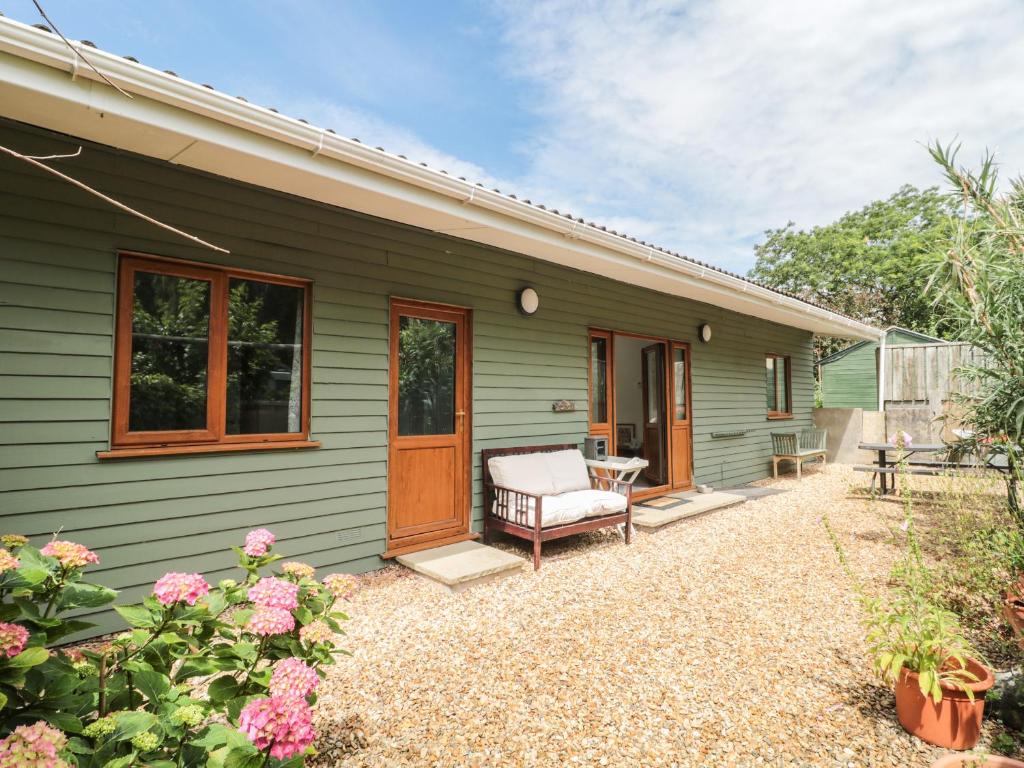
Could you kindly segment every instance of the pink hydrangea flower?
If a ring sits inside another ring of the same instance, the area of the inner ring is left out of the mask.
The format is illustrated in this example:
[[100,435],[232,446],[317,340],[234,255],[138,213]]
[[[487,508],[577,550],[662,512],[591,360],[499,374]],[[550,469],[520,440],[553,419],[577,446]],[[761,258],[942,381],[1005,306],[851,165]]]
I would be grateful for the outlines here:
[[42,555],[56,558],[65,568],[79,568],[89,564],[99,564],[99,557],[83,545],[67,541],[51,541],[40,550]]
[[334,645],[335,633],[326,623],[320,620],[316,620],[300,628],[299,633],[300,641],[312,644],[320,643]]
[[352,574],[337,573],[328,575],[323,578],[323,586],[336,598],[350,600],[353,596],[358,587],[358,580]]
[[155,583],[153,592],[156,597],[163,605],[168,606],[183,601],[190,605],[195,605],[196,601],[209,593],[210,587],[201,574],[194,573],[169,572],[163,576]]
[[285,634],[293,630],[295,625],[295,619],[287,609],[265,606],[257,606],[244,628],[250,633],[262,636]]
[[29,638],[29,633],[26,628],[16,624],[10,623],[0,623],[0,656],[15,657],[23,651],[26,643]]
[[7,547],[12,549],[26,545],[29,541],[27,537],[19,534],[5,534],[0,537],[0,543],[3,543]]
[[0,573],[15,569],[19,566],[20,561],[6,549],[0,547]]
[[242,709],[239,719],[239,728],[261,752],[269,747],[271,757],[281,760],[303,753],[315,739],[315,733],[312,726],[312,711],[305,701],[291,697],[272,696],[268,698],[253,700]]
[[274,577],[264,577],[248,590],[248,599],[258,606],[280,608],[290,611],[299,606],[297,596],[299,588],[297,584]]
[[265,555],[270,547],[275,543],[276,537],[267,529],[261,528],[250,531],[246,537],[244,549],[244,553],[251,557],[259,557]]
[[282,563],[281,569],[284,573],[295,577],[299,579],[306,578],[313,578],[315,571],[314,567],[305,563],[293,561]]
[[898,431],[889,437],[888,441],[891,445],[909,448],[912,446],[912,439],[911,435],[904,431]]
[[44,721],[40,720],[32,725],[23,725],[18,727],[7,737],[0,742],[0,766],[16,766],[20,768],[70,768],[69,764],[61,755],[61,750],[66,746],[66,737],[62,732],[50,726]]
[[297,657],[289,657],[275,663],[269,685],[269,690],[272,696],[288,696],[304,698],[316,688],[319,682],[319,677],[314,669]]

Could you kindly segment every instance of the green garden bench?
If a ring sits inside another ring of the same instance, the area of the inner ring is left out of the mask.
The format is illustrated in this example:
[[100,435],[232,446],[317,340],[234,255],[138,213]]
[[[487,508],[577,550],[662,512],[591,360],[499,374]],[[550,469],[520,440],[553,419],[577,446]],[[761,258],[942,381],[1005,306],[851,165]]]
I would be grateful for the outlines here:
[[826,430],[817,428],[807,428],[798,433],[794,432],[786,433],[771,433],[773,448],[773,477],[778,478],[778,466],[781,461],[792,461],[796,464],[797,478],[802,479],[801,467],[803,462],[809,459],[819,457],[824,465],[826,462]]

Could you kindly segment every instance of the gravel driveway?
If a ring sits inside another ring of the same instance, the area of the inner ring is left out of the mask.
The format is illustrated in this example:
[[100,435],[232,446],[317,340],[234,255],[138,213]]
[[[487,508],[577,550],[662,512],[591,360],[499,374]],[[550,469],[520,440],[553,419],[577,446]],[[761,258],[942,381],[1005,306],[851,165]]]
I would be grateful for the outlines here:
[[849,492],[867,481],[843,466],[764,484],[789,491],[634,537],[629,548],[611,533],[592,533],[546,549],[542,568],[454,596],[396,566],[368,576],[352,607],[347,644],[355,656],[342,659],[320,687],[318,765],[373,766],[607,765],[612,766],[927,766],[940,752],[905,734],[896,722],[891,693],[871,678],[853,597],[818,520],[827,509],[858,571],[883,579],[895,555],[882,518],[899,521],[900,508],[891,502],[870,502]]

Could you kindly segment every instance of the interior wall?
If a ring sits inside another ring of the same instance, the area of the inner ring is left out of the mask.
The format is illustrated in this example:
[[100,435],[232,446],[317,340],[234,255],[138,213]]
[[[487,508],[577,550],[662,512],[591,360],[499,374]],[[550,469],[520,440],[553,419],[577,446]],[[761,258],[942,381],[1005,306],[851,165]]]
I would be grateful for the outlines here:
[[614,359],[616,424],[633,424],[637,439],[640,439],[643,418],[642,405],[642,367],[641,350],[652,342],[648,340],[615,335],[613,345],[613,355]]

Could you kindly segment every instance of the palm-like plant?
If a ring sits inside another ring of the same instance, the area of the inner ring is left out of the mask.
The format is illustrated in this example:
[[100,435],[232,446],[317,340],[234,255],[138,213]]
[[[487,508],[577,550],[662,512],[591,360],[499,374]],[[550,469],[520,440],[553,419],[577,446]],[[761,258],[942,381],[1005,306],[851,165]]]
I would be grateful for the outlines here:
[[1024,528],[1021,489],[1024,474],[1024,178],[1015,178],[1004,192],[999,190],[997,165],[993,153],[986,154],[977,173],[957,163],[958,146],[935,144],[928,149],[947,177],[960,208],[953,237],[945,250],[935,255],[934,269],[927,286],[935,304],[952,318],[960,338],[986,353],[982,362],[960,368],[960,376],[972,385],[972,394],[961,398],[966,421],[973,429],[973,435],[964,440],[959,450],[986,456],[1005,456],[1009,505]]

